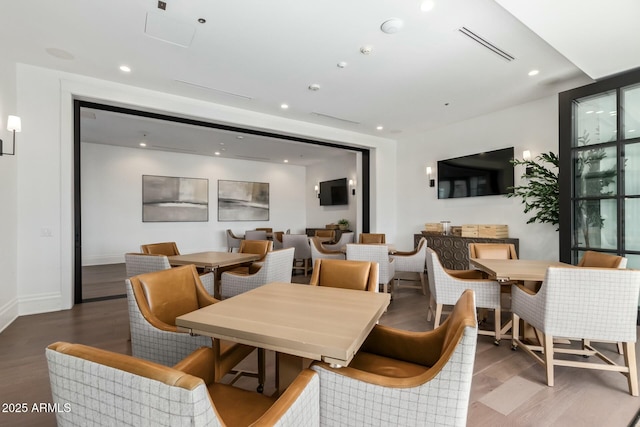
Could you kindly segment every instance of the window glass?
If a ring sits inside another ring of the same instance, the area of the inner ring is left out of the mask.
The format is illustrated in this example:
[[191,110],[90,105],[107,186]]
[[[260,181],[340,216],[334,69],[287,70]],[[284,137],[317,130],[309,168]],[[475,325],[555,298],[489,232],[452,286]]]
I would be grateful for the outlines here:
[[589,197],[612,196],[617,194],[617,180],[616,147],[597,148],[593,148],[574,151],[574,157],[575,197]]
[[625,195],[631,196],[636,195],[640,195],[640,143],[632,143],[625,146],[624,166],[625,182]]
[[579,147],[603,143],[617,140],[617,126],[616,91],[614,90],[596,95],[582,98],[573,101],[574,131],[572,146]]
[[640,218],[640,198],[627,198],[625,201],[625,207],[624,211],[625,219],[625,250],[638,251],[640,250],[640,221],[637,219]]
[[617,216],[616,203],[615,199],[604,199],[602,200],[579,200],[574,203],[574,223],[573,244],[584,248],[597,249],[617,249]]
[[622,119],[622,125],[623,139],[627,139],[640,138],[640,83],[632,86],[621,89],[622,107],[623,114]]

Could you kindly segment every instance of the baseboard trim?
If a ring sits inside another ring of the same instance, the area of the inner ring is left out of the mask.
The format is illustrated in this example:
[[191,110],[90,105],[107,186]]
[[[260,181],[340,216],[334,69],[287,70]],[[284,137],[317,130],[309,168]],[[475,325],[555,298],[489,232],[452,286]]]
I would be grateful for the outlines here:
[[18,316],[19,311],[18,300],[16,297],[5,304],[4,306],[0,307],[0,332],[4,331]]
[[120,264],[125,262],[122,254],[117,255],[105,256],[83,256],[82,261],[83,266],[105,265],[112,264]]
[[58,292],[56,293],[52,293],[36,294],[19,298],[19,309],[18,311],[20,316],[26,315],[37,314],[62,310],[62,303],[61,305],[62,295]]

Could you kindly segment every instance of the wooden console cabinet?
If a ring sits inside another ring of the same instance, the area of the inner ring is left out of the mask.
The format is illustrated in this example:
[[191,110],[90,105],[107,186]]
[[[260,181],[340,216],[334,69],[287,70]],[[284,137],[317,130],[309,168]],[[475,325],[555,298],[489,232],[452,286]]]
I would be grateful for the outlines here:
[[[315,231],[318,230],[328,230],[325,228],[306,228],[306,233],[308,237],[312,237],[315,236]],[[351,232],[351,230],[345,230],[335,229],[335,241],[339,241],[342,234],[343,233]]]
[[414,234],[414,247],[416,247],[421,237],[425,237],[427,241],[427,246],[435,251],[438,255],[442,264],[445,268],[459,270],[469,269],[469,254],[468,243],[511,243],[515,245],[516,253],[519,253],[519,239],[511,238],[495,239],[489,238],[467,237],[463,237],[422,233],[423,234]]

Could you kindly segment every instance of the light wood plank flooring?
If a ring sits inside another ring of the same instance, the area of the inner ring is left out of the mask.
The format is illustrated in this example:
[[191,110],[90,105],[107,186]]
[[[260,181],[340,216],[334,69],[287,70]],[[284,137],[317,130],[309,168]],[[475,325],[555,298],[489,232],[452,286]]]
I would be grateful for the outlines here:
[[[556,387],[546,387],[543,368],[521,351],[511,352],[509,340],[504,340],[500,346],[493,345],[492,338],[480,336],[478,342],[468,421],[468,426],[628,426],[632,424],[640,405],[640,398],[628,395],[625,376],[615,373],[556,367]],[[43,348],[54,341],[65,341],[82,343],[117,352],[130,354],[127,307],[125,298],[78,304],[70,310],[21,317],[0,334],[0,394],[2,403],[28,403],[52,402]],[[381,319],[381,324],[414,331],[431,330],[434,324],[426,320],[427,298],[414,289],[402,288],[397,291],[388,311]],[[0,412],[0,426],[55,426],[55,415],[50,413],[9,414]],[[105,282],[117,283],[124,275],[124,265],[106,266],[95,273]],[[274,389],[273,367],[274,361],[273,353],[267,351],[268,375],[265,393],[272,393]],[[243,378],[236,385],[252,390],[256,388],[255,379]],[[613,345],[604,344],[609,356],[619,361]],[[309,277],[294,275],[293,282],[308,283]],[[244,362],[245,367],[250,367],[255,359]]]

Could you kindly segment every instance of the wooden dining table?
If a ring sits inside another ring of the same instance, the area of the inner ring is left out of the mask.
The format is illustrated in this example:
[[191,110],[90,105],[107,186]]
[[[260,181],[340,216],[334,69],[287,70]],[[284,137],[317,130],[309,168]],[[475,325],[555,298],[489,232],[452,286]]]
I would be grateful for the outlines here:
[[513,259],[485,259],[471,258],[470,262],[472,266],[486,273],[491,278],[499,282],[522,281],[530,281],[541,282],[545,279],[546,272],[549,267],[574,267],[573,265],[556,261]]
[[225,252],[210,251],[170,256],[168,258],[171,266],[191,265],[192,264],[206,272],[211,271],[214,273],[214,297],[220,299],[220,281],[216,269],[223,267],[230,267],[243,265],[260,259],[260,256],[256,254],[231,252]]
[[281,391],[313,360],[324,361],[337,367],[348,365],[389,304],[391,298],[388,294],[288,283],[271,283],[176,318],[176,324],[181,331],[245,344],[277,352],[277,363],[276,386]]

